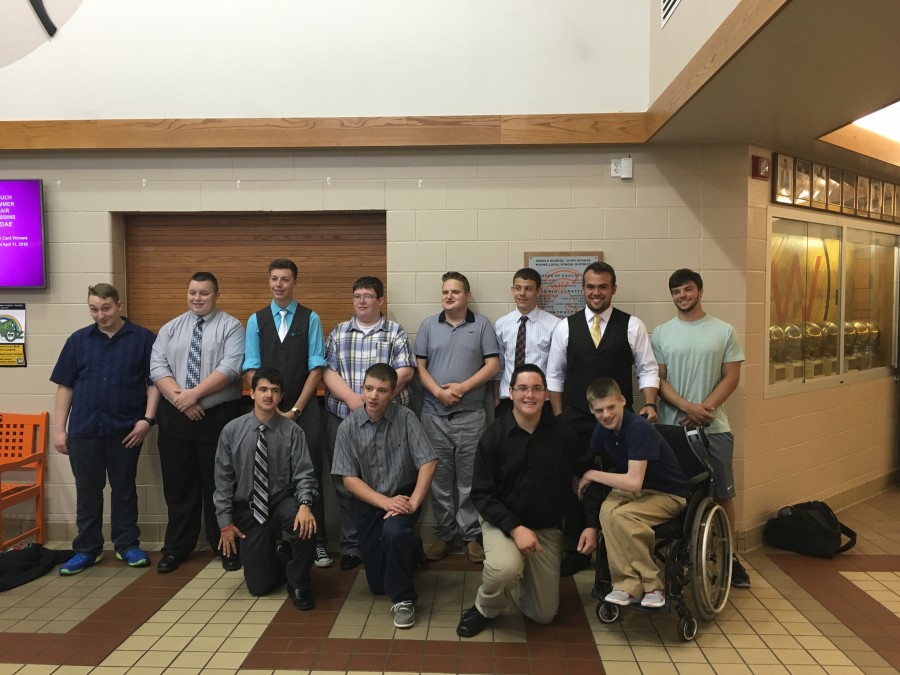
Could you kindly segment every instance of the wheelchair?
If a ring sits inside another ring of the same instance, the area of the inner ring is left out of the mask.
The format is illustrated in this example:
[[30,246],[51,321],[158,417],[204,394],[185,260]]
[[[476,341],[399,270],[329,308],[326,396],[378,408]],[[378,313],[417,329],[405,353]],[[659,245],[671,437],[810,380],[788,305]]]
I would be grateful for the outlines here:
[[726,513],[712,498],[713,473],[708,460],[708,442],[702,428],[697,429],[672,425],[656,425],[658,430],[673,449],[689,481],[691,492],[686,507],[676,518],[655,527],[656,539],[653,555],[663,571],[666,605],[657,609],[644,608],[637,604],[624,607],[603,601],[612,588],[602,531],[598,545],[593,596],[597,598],[596,615],[602,623],[612,623],[619,619],[621,609],[635,609],[650,613],[668,613],[674,609],[678,615],[677,632],[682,641],[693,640],[698,630],[698,621],[686,603],[685,588],[689,591],[694,611],[703,621],[712,620],[726,605],[730,590],[732,550],[731,530]]

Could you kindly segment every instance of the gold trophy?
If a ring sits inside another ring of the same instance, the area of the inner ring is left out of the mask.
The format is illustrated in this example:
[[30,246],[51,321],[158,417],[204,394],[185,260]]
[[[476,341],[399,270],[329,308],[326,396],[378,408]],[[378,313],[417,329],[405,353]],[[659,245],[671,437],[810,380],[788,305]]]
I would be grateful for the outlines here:
[[814,377],[818,377],[824,375],[824,367],[822,359],[820,357],[823,344],[823,332],[821,327],[816,322],[806,322],[803,326],[803,354],[805,358],[805,375],[807,379]]
[[820,324],[823,339],[822,350],[823,371],[826,376],[837,373],[837,361],[836,356],[839,344],[839,334],[837,325],[833,322],[829,321],[825,321]]

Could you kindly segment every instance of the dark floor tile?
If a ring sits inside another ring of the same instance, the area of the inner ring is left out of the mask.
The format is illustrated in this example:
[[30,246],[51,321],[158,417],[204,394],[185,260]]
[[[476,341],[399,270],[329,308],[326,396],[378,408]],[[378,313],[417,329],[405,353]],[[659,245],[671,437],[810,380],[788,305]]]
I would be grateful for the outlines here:
[[[565,663],[568,675],[604,675],[605,670],[599,661],[589,660],[575,660],[569,659]],[[563,672],[561,668],[559,673]]]
[[[512,643],[494,642],[494,656],[500,658],[521,657],[523,653],[523,647],[525,646],[520,643]],[[465,654],[467,650],[464,647],[460,652]]]
[[387,658],[387,653],[378,654],[368,653],[363,654],[357,653],[351,657],[348,670],[357,671],[368,671],[383,672]]
[[532,675],[560,675],[564,672],[562,663],[559,659],[549,658],[531,658],[530,661]]
[[316,657],[315,653],[285,653],[281,658],[280,664],[279,668],[287,670],[308,670],[312,668]]
[[293,638],[285,651],[289,653],[317,653],[322,649],[326,639],[322,637],[301,636]]
[[391,654],[387,656],[384,667],[385,672],[419,672],[422,658],[420,654]]
[[423,672],[450,673],[459,673],[458,662],[458,657],[454,655],[431,653],[425,653],[422,658],[422,665],[421,667]]
[[494,654],[494,644],[489,642],[460,642],[460,653],[468,657],[474,656],[478,656],[486,658],[492,658]]
[[334,670],[347,671],[352,654],[342,653],[326,652],[324,653],[319,653],[316,657],[312,668],[316,670]]
[[557,657],[562,657],[563,653],[563,646],[559,643],[527,643],[528,654],[533,658]]
[[292,641],[292,638],[286,637],[260,637],[254,646],[254,651],[267,652],[285,652]]
[[395,640],[391,642],[390,654],[405,655],[420,655],[424,653],[426,642],[417,640]]
[[589,659],[593,658],[599,660],[599,656],[597,648],[595,644],[591,643],[592,644],[563,644],[563,650],[567,658],[572,659]]
[[493,657],[475,656],[465,655],[467,656],[460,656],[458,660],[458,673],[463,674],[485,674],[494,673],[494,661]]
[[281,668],[282,659],[286,654],[275,652],[254,652],[249,653],[242,665],[242,669],[272,669]]
[[494,673],[508,675],[528,675],[530,672],[530,661],[526,658],[494,658]]
[[[391,650],[391,646],[392,640],[361,639],[357,641],[356,650],[357,653],[380,654],[388,654]],[[331,640],[329,640],[329,650],[330,648]]]
[[442,641],[427,641],[424,645],[424,653],[427,655],[450,655],[454,656],[458,654],[460,647],[458,642]]

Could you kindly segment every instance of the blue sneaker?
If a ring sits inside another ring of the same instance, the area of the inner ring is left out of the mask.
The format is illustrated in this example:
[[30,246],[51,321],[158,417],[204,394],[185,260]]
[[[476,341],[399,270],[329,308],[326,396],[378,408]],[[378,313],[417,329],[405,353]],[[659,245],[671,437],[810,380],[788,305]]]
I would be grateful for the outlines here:
[[79,552],[74,554],[71,558],[61,565],[59,571],[60,575],[74,575],[80,573],[86,568],[100,562],[103,556],[102,552],[95,557],[88,554]]
[[142,567],[150,565],[150,559],[147,553],[142,550],[139,547],[135,546],[126,550],[122,553],[116,551],[116,558],[125,562],[132,567]]

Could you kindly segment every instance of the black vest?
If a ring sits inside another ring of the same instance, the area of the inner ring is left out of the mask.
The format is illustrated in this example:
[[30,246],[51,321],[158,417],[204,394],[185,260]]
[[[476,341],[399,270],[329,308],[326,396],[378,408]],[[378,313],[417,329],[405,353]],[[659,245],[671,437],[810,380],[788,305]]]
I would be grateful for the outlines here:
[[595,348],[583,310],[568,317],[569,335],[567,350],[567,366],[565,378],[565,404],[587,414],[591,414],[586,397],[586,390],[589,384],[599,377],[609,377],[617,382],[626,400],[626,405],[630,409],[633,403],[632,378],[632,369],[634,358],[627,336],[628,324],[630,315],[613,307],[609,321],[605,327],[599,346]]
[[277,368],[283,376],[285,383],[279,408],[284,411],[289,410],[298,399],[309,374],[308,367],[308,340],[310,309],[298,304],[291,326],[283,342],[279,340],[278,333],[270,305],[256,313],[256,317],[259,334],[260,362],[261,366]]

